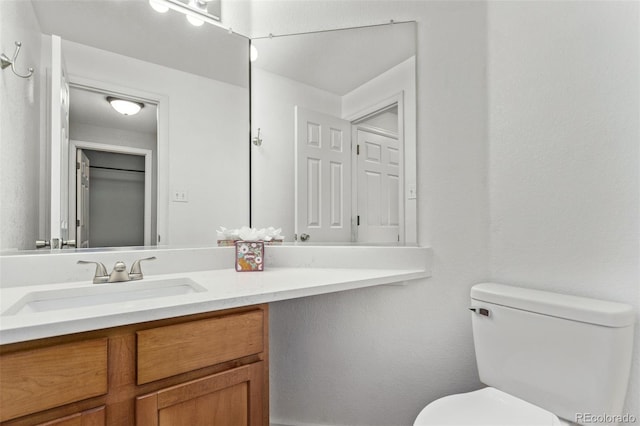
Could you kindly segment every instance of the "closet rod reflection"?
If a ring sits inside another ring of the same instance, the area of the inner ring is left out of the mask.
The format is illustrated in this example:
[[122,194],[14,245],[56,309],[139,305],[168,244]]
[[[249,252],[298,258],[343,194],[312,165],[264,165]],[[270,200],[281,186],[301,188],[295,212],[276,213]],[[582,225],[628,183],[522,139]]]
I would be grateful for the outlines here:
[[118,171],[132,172],[139,173],[143,173],[146,171],[142,170],[136,170],[119,168],[109,167],[100,166],[96,166],[90,165],[90,168],[93,169],[111,170]]

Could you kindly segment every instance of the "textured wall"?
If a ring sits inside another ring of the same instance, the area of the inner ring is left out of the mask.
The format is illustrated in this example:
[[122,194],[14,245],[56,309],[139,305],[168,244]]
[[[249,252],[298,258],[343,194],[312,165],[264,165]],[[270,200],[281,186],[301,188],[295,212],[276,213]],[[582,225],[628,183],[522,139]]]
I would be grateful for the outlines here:
[[[284,423],[355,424],[409,424],[422,404],[444,394],[478,387],[467,315],[460,313],[467,302],[469,285],[482,278],[569,293],[639,304],[638,239],[639,82],[638,2],[418,2],[252,1],[252,35],[315,30],[383,22],[389,18],[418,20],[418,178],[420,243],[433,246],[436,260],[433,278],[407,287],[376,289],[275,304],[272,313],[272,412],[274,420]],[[638,337],[626,411],[638,417]]]
[[10,1],[0,1],[1,24],[0,29],[0,52],[12,58],[15,48],[14,41],[21,41],[23,45],[16,64],[18,73],[26,73],[28,67],[36,67],[36,74],[28,79],[17,78],[8,68],[0,72],[0,116],[2,120],[0,126],[0,204],[0,250],[11,249],[26,249],[35,248],[38,224],[38,194],[40,134],[40,74],[45,71],[40,65],[40,31],[30,2]]
[[420,243],[435,248],[434,277],[402,287],[383,287],[276,303],[271,310],[271,414],[273,422],[282,424],[389,425],[411,424],[424,404],[447,394],[479,388],[468,312],[469,286],[488,277],[488,230],[486,126],[485,25],[486,6],[482,2],[324,1],[256,1],[251,4],[253,36],[383,23],[391,20],[418,20],[417,84],[418,88],[418,230]]
[[[640,2],[490,2],[488,7],[489,37],[489,150],[490,154],[491,258],[492,277],[497,281],[518,283],[526,286],[629,303],[639,307],[639,223],[640,67]],[[640,418],[640,369],[638,365],[640,337],[636,334],[635,362],[626,411]]]

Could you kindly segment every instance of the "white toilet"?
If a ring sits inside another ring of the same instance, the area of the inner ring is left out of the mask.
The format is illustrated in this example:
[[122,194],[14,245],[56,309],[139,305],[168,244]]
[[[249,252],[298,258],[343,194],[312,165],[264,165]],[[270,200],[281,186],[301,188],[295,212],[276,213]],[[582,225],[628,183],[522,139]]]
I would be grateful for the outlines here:
[[480,380],[490,387],[472,392],[443,397],[427,405],[416,418],[414,426],[429,425],[489,425],[494,426],[587,424],[612,425],[620,421],[630,373],[635,315],[632,307],[625,304],[558,294],[492,283],[481,283],[471,288],[473,336]]

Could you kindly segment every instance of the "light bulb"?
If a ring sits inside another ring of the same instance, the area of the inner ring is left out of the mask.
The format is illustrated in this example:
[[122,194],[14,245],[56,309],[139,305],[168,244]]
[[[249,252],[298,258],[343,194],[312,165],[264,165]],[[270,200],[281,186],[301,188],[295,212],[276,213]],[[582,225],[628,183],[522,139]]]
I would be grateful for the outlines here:
[[258,51],[255,45],[252,44],[250,47],[250,61],[253,62],[257,60],[258,56]]
[[149,0],[149,3],[152,8],[156,11],[160,13],[166,13],[169,9],[169,7],[162,3],[156,0]]
[[[206,14],[207,12],[207,0],[189,0],[189,6]],[[190,24],[196,26],[200,26],[204,24],[204,21],[187,13],[186,17]]]
[[194,17],[190,15],[186,15],[186,18],[191,25],[196,26],[200,26],[204,24],[204,21],[200,19]]

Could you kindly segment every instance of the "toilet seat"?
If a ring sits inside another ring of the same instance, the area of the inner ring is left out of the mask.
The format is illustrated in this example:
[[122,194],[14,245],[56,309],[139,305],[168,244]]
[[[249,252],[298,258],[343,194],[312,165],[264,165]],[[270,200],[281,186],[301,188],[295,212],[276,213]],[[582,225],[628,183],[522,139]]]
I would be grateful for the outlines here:
[[550,412],[544,409],[494,388],[488,387],[473,392],[452,395],[441,398],[427,405],[419,414],[414,422],[414,426],[441,425],[476,425],[499,426],[560,426],[569,424]]

